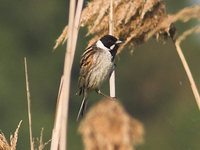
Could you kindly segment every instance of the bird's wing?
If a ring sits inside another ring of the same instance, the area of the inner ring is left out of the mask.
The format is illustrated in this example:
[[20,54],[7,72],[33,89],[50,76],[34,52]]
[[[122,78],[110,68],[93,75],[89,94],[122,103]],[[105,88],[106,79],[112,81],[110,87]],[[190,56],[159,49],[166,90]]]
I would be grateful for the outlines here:
[[85,87],[88,83],[87,82],[89,81],[86,81],[87,76],[89,72],[89,70],[90,70],[93,63],[93,55],[97,52],[97,48],[94,46],[90,46],[92,47],[87,48],[85,52],[83,54],[80,61],[80,71],[78,83],[79,93],[80,96],[83,91]]

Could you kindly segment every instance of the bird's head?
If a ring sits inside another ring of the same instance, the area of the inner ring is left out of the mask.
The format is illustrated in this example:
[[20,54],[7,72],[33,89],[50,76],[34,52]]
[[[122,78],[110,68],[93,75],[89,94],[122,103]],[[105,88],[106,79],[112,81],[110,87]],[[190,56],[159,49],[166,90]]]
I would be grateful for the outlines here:
[[117,51],[117,50],[119,46],[122,42],[123,41],[118,40],[118,39],[111,35],[106,35],[102,37],[102,38],[97,41],[96,45],[97,47],[105,50],[109,50],[110,52],[113,51]]

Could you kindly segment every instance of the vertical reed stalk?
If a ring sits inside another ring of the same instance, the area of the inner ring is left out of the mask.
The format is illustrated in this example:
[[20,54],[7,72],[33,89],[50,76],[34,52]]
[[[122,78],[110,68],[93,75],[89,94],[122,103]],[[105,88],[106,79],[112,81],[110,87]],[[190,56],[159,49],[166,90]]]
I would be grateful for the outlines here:
[[63,79],[64,79],[63,83],[63,87],[61,93],[62,112],[61,121],[62,119],[61,128],[60,147],[60,150],[66,150],[67,148],[67,137],[68,119],[69,99],[70,93],[70,84],[71,74],[72,64],[73,58],[71,57],[72,55],[72,48],[73,34],[74,18],[76,1],[74,0],[70,0],[70,4],[69,19],[69,28],[68,32],[69,36],[68,35],[68,40],[66,48],[65,59],[64,64]]
[[70,91],[71,75],[72,65],[73,63],[76,46],[78,35],[80,20],[82,9],[83,4],[84,0],[79,0],[77,6],[76,12],[75,14],[76,0],[71,0],[70,3],[69,17],[68,36],[68,41],[67,43],[65,56],[64,67],[63,76],[61,80],[60,87],[57,102],[58,100],[57,107],[55,121],[52,136],[51,150],[57,150],[59,145],[60,150],[66,150],[67,148],[67,137],[68,119],[69,103]]
[[25,72],[26,84],[27,101],[28,109],[28,113],[29,127],[30,141],[30,146],[31,150],[34,150],[33,140],[32,133],[32,126],[31,111],[31,105],[30,90],[29,86],[28,73],[27,64],[26,57],[24,57]]
[[[72,58],[74,58],[74,57],[76,46],[78,35],[79,28],[80,26],[80,22],[82,10],[84,0],[78,0],[77,9],[76,8],[75,19],[74,24],[73,35],[73,39],[72,43],[73,41],[72,46]],[[73,64],[73,61],[72,62]]]
[[[114,31],[113,18],[113,0],[110,0],[110,7],[109,22],[109,34],[112,35],[113,35]],[[110,88],[110,97],[115,97],[116,96],[115,91],[115,71],[113,71],[110,78],[109,82]]]
[[62,97],[61,93],[63,84],[63,77],[62,75],[59,89],[57,101],[57,105],[55,119],[54,126],[52,134],[52,137],[50,150],[56,150],[58,149],[59,139],[60,141],[60,137],[61,131],[60,133],[61,127],[61,119],[62,111],[61,107],[62,109],[61,97]]

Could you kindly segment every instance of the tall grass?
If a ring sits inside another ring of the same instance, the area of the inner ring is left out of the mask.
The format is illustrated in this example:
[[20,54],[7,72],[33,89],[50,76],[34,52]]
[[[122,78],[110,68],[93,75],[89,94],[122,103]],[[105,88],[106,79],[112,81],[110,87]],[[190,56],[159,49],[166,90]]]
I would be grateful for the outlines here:
[[[36,143],[33,139],[32,132],[32,121],[31,117],[32,119],[31,114],[31,96],[30,92],[29,83],[28,71],[27,60],[25,56],[24,58],[24,62],[25,72],[26,86],[27,102],[28,114],[29,128],[29,132],[30,146],[30,150],[43,150],[45,147],[50,141],[50,140],[44,143],[43,142],[43,131],[44,129],[42,128],[39,140]],[[17,130],[16,130],[18,134],[18,129],[21,123],[20,121],[20,124],[18,126]]]
[[32,134],[32,126],[31,111],[31,103],[30,92],[29,85],[28,74],[27,61],[25,56],[24,59],[25,71],[26,85],[27,100],[28,113],[29,127],[29,131],[30,137],[29,135],[30,139],[30,149],[33,150],[34,150],[34,144]]

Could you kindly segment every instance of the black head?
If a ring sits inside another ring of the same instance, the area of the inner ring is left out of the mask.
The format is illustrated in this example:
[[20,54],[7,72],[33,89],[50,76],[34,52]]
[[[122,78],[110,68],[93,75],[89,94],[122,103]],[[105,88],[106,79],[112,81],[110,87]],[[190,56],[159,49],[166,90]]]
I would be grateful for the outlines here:
[[106,48],[111,49],[110,47],[116,43],[117,40],[118,39],[113,36],[109,35],[104,35],[106,36],[103,36],[100,40]]
[[96,43],[97,47],[104,49],[109,50],[113,57],[114,60],[114,57],[120,44],[123,42],[119,40],[113,36],[109,35],[106,35],[104,36]]

